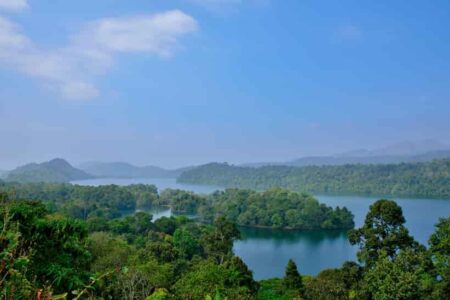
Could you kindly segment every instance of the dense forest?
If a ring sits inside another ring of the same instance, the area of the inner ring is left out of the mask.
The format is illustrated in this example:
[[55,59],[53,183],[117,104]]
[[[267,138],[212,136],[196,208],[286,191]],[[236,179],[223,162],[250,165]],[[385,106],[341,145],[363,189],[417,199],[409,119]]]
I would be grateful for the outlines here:
[[295,191],[319,194],[351,194],[402,197],[445,198],[450,198],[450,158],[421,163],[407,163],[384,165],[360,165],[326,166],[293,167],[281,166],[271,166],[255,168],[243,167],[214,163],[195,168],[182,173],[178,178],[179,183],[204,184],[236,188],[247,188],[259,190],[264,190],[276,187],[284,188]]
[[160,194],[155,186],[139,184],[126,186],[109,185],[96,187],[54,183],[30,183],[26,184],[10,183],[0,183],[0,188],[11,197],[22,199],[37,200],[42,200],[50,211],[60,211],[72,217],[94,222],[99,219],[109,220],[131,212],[137,209],[144,209],[153,206],[166,206],[171,208],[174,213],[198,215],[201,221],[211,224],[215,218],[223,216],[242,226],[283,228],[288,229],[349,229],[354,227],[353,216],[346,208],[338,208],[334,209],[318,202],[315,198],[307,194],[301,194],[280,189],[275,189],[264,192],[258,192],[247,190],[230,189],[208,195],[201,195],[181,190],[165,189]]
[[[50,212],[42,202],[11,198],[7,193],[0,193],[0,293],[4,299],[134,299],[139,300],[202,299],[269,299],[273,300],[310,299],[415,299],[450,299],[450,218],[440,220],[430,238],[428,247],[419,244],[409,235],[401,209],[394,201],[380,200],[371,206],[363,227],[349,231],[349,241],[359,247],[358,262],[345,262],[341,268],[324,270],[316,276],[303,276],[293,261],[287,262],[285,277],[256,282],[244,262],[232,252],[233,243],[240,235],[236,224],[220,216],[209,226],[184,217],[164,217],[153,222],[151,215],[141,212],[124,217],[101,219],[91,222],[69,216],[63,211]],[[107,202],[97,201],[97,205],[106,205]]]
[[115,185],[97,186],[99,187],[75,185],[63,183],[14,183],[0,182],[0,189],[6,193],[11,197],[16,198],[43,201],[50,211],[62,211],[72,217],[86,220],[87,218],[100,217],[108,219],[117,217],[126,212],[133,211],[139,208],[143,208],[158,204],[159,195],[156,187],[152,185],[144,185],[140,184],[123,187]]
[[334,209],[318,202],[315,198],[308,194],[302,194],[277,188],[262,192],[256,192],[251,190],[229,189],[222,192],[213,193],[206,201],[202,202],[197,211],[201,219],[210,222],[219,216],[223,216],[242,226],[308,230],[313,229],[349,229],[354,227],[353,216],[347,209],[338,207]]

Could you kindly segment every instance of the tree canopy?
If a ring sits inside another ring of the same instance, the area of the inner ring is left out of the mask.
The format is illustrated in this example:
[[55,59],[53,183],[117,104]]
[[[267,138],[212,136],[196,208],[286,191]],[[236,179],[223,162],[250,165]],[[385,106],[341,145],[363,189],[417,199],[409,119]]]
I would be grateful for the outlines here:
[[300,192],[306,192],[316,194],[370,195],[396,197],[450,198],[450,159],[442,159],[429,162],[417,163],[411,163],[366,165],[358,164],[338,166],[316,166],[294,167],[285,166],[245,167],[234,166],[226,164],[212,163],[185,171],[177,179],[179,183],[200,184],[205,184],[230,188],[244,188],[262,190],[278,187]]
[[[184,216],[164,217],[154,222],[151,215],[144,212],[109,218],[90,217],[86,220],[69,216],[66,210],[56,207],[56,211],[50,211],[43,202],[17,199],[0,191],[0,294],[7,299],[111,299],[149,300],[220,299],[290,300],[297,299],[313,300],[318,299],[399,299],[406,300],[429,299],[445,300],[450,298],[449,279],[450,243],[450,217],[441,219],[430,237],[428,248],[419,244],[408,234],[401,208],[394,201],[379,200],[371,206],[363,226],[351,232],[350,240],[361,248],[358,254],[361,264],[347,261],[340,268],[323,270],[316,276],[301,275],[294,261],[289,260],[284,277],[255,282],[251,271],[242,259],[233,254],[233,242],[241,237],[236,223],[224,216],[219,216],[209,225]],[[240,196],[242,200],[248,199],[242,191],[232,191]],[[108,205],[98,200],[95,205]],[[214,197],[224,196],[218,192]]]

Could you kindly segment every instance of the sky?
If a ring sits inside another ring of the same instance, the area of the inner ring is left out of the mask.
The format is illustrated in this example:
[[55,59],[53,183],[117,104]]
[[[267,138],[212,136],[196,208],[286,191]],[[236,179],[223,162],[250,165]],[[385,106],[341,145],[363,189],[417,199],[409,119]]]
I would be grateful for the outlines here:
[[217,161],[235,163],[266,161],[283,161],[307,155],[325,155],[363,148],[371,149],[406,140],[435,139],[450,143],[450,0],[349,1],[283,0],[105,0],[100,1],[0,0],[0,169],[8,169],[24,163],[62,157],[75,164],[88,161],[125,161],[139,165],[157,165],[171,168]]

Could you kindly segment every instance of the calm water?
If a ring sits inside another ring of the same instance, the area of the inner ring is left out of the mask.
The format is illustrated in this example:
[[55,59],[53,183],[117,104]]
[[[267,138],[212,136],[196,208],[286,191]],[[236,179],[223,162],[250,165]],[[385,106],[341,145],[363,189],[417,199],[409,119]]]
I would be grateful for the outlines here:
[[[326,268],[339,267],[347,260],[355,260],[357,249],[348,242],[345,232],[292,232],[255,229],[242,229],[244,239],[236,242],[234,248],[236,255],[240,256],[253,271],[256,279],[263,279],[273,277],[279,277],[283,275],[285,266],[290,258],[294,259],[302,273],[314,275]],[[450,217],[450,200],[410,199],[400,199],[395,201],[402,207],[404,215],[407,221],[406,225],[412,235],[420,242],[426,244],[429,236],[434,230],[434,225],[440,217]],[[332,196],[316,196],[320,201],[331,206],[346,206],[355,216],[355,221],[357,228],[362,225],[370,204],[379,198]]]
[[[313,232],[283,231],[260,229],[241,228],[243,239],[235,243],[234,248],[235,254],[241,257],[253,271],[255,279],[262,279],[274,277],[279,277],[283,275],[285,266],[290,258],[294,259],[302,273],[313,275],[326,268],[340,267],[345,260],[355,260],[357,249],[349,244],[345,232],[325,232],[321,231]],[[396,199],[397,203],[401,206],[411,234],[420,242],[426,244],[429,236],[434,230],[434,225],[440,217],[450,217],[450,200],[422,199]],[[221,188],[206,186],[177,184],[175,179],[96,179],[76,182],[73,183],[88,185],[116,184],[123,185],[137,183],[154,184],[161,190],[167,188],[176,188],[190,190],[199,193],[209,193]],[[355,222],[357,227],[362,225],[370,204],[379,198],[373,197],[338,196],[320,196],[316,197],[322,202],[332,206],[346,206],[355,216]],[[170,216],[170,210],[160,209],[152,212],[154,219],[164,216]]]

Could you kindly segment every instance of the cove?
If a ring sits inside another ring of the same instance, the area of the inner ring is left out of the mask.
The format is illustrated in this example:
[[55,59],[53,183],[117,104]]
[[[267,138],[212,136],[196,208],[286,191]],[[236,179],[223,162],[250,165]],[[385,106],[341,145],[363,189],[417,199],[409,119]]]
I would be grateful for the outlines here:
[[[234,243],[234,253],[241,257],[253,272],[256,280],[283,276],[287,261],[291,258],[297,263],[299,270],[302,274],[315,275],[324,269],[339,267],[347,260],[356,260],[356,247],[351,246],[347,239],[346,232],[338,231],[285,231],[265,229],[245,228],[240,228],[242,235],[242,239]],[[434,230],[434,226],[440,217],[448,217],[450,213],[450,200],[432,199],[393,199],[403,208],[403,213],[407,221],[406,225],[412,235],[421,243],[426,245],[429,237]],[[175,179],[147,179],[97,179],[73,182],[74,184],[89,185],[96,185],[111,184],[126,185],[135,183],[154,184],[161,190],[167,188],[175,188],[189,190],[198,193],[209,193],[221,188],[207,186],[178,184]],[[354,214],[356,227],[361,226],[371,204],[382,197],[342,196],[316,195],[319,201],[330,206],[345,206]],[[171,216],[170,210],[164,209],[148,211],[154,215],[154,219],[164,216]]]

